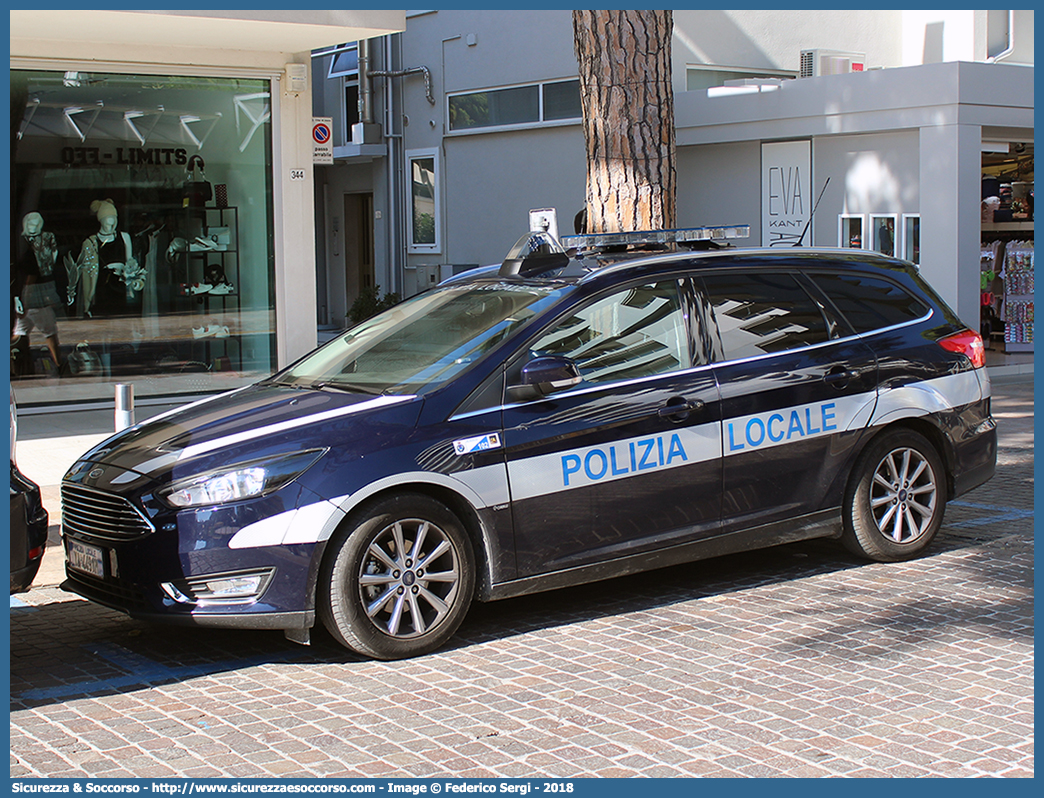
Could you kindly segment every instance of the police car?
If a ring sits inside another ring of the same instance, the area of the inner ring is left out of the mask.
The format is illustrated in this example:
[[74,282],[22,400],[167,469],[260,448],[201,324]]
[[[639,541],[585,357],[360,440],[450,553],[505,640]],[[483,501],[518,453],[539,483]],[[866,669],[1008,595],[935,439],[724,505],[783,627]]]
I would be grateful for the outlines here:
[[303,644],[319,622],[345,647],[388,660],[431,652],[453,636],[473,600],[489,601],[813,537],[837,538],[855,554],[876,561],[902,561],[924,552],[941,527],[946,502],[989,480],[995,470],[996,438],[982,339],[955,316],[910,264],[865,251],[723,249],[699,252],[674,243],[652,253],[611,238],[555,239],[536,232],[523,238],[502,265],[453,279],[356,326],[282,371],[256,384],[197,402],[119,433],[85,454],[63,478],[63,528],[69,591],[140,618],[212,626],[279,630]]

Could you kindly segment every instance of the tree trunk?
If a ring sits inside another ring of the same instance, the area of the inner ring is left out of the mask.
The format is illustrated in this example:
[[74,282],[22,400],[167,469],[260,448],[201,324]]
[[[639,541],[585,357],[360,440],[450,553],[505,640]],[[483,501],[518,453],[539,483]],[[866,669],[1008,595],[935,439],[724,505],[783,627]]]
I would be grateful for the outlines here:
[[579,67],[581,97],[587,157],[586,232],[611,232],[652,229],[668,229],[675,226],[675,140],[671,61],[672,11],[639,10],[635,11],[573,11],[574,45]]

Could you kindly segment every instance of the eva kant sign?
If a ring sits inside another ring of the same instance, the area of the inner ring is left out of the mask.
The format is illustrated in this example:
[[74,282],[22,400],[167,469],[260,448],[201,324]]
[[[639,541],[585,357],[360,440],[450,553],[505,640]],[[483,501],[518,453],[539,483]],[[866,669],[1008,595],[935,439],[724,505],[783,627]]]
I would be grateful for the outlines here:
[[[768,247],[790,247],[800,243],[812,210],[811,155],[811,141],[801,141],[762,143],[762,245]],[[802,244],[812,245],[812,234],[810,229]]]

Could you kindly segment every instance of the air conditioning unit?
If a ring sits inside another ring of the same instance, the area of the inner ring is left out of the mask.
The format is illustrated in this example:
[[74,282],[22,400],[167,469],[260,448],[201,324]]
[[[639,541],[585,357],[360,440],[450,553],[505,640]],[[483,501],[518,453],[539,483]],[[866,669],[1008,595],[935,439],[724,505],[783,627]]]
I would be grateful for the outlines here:
[[866,58],[865,54],[824,49],[812,49],[802,50],[800,54],[800,77],[804,78],[864,71]]

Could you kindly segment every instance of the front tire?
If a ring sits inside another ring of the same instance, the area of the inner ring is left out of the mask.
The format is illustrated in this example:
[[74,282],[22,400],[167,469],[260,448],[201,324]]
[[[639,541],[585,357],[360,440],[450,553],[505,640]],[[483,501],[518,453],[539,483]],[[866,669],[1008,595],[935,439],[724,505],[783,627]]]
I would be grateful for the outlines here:
[[845,498],[842,542],[854,554],[879,562],[893,562],[914,558],[926,549],[941,527],[947,496],[946,476],[941,458],[934,446],[922,435],[911,430],[903,429],[884,433],[872,442],[858,459]]
[[471,544],[458,518],[444,504],[422,494],[403,494],[379,500],[363,510],[362,520],[335,536],[320,574],[321,586],[320,617],[331,634],[347,648],[382,661],[424,655],[442,646],[457,630],[471,604],[475,582],[474,556]]

